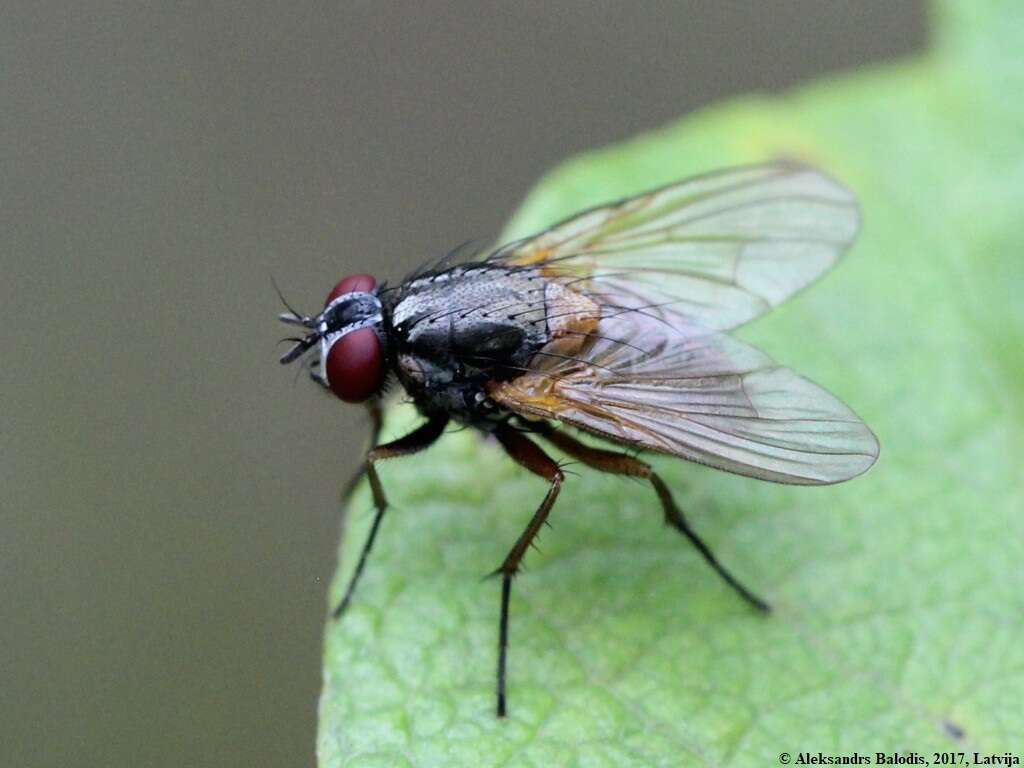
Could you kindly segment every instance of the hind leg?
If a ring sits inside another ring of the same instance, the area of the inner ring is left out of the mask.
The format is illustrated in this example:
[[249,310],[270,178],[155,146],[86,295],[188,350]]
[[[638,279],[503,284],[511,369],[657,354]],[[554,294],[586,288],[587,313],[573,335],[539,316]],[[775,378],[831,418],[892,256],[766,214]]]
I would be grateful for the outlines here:
[[585,444],[563,431],[553,430],[540,432],[544,437],[560,449],[589,466],[600,471],[645,479],[651,483],[661,503],[666,523],[685,536],[720,577],[754,608],[765,613],[770,611],[769,604],[746,587],[726,569],[691,527],[676,504],[668,487],[648,464],[624,453],[591,447]]

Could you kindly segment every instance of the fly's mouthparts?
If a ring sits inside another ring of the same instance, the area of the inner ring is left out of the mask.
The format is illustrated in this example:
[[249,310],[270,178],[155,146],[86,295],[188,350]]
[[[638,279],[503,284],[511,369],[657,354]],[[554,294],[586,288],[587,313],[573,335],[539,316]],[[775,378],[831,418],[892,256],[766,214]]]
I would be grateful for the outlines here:
[[296,343],[286,352],[280,357],[279,362],[283,364],[291,363],[315,345],[321,337],[320,332],[314,332],[301,339],[296,340]]
[[321,323],[321,316],[313,317],[299,314],[289,307],[289,312],[279,313],[278,318],[281,322],[291,325],[300,326],[314,331],[300,339],[291,339],[296,343],[278,360],[282,364],[287,364],[292,362],[314,346],[322,338],[324,329],[319,327]]

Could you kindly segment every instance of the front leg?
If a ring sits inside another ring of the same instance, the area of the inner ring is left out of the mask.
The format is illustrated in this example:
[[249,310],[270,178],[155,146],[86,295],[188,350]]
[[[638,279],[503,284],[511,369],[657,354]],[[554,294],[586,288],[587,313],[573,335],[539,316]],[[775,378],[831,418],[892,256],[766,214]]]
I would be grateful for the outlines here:
[[[376,448],[378,443],[382,426],[382,409],[379,397],[367,402],[367,411],[370,418],[370,429],[369,450]],[[356,468],[342,487],[341,498],[343,504],[347,504],[355,489],[366,473],[366,462],[364,461]]]
[[502,590],[499,629],[499,646],[497,676],[497,717],[506,716],[506,670],[508,639],[509,603],[512,579],[517,573],[520,562],[545,521],[559,493],[564,476],[557,463],[545,454],[543,450],[522,434],[505,424],[498,428],[495,435],[511,458],[528,470],[549,481],[550,485],[547,493],[525,529],[494,574],[502,576]]
[[341,601],[331,614],[335,619],[339,618],[348,607],[377,534],[383,516],[388,504],[375,467],[376,461],[410,455],[429,447],[441,436],[449,420],[447,414],[435,414],[426,422],[410,433],[387,444],[371,448],[366,457],[365,470],[369,480],[376,513],[355,569]]

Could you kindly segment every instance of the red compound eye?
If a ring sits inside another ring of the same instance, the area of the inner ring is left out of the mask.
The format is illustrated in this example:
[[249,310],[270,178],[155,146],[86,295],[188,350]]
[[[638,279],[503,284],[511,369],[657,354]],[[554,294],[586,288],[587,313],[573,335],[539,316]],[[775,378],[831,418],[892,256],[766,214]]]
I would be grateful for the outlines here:
[[379,391],[382,383],[384,368],[383,352],[380,340],[373,329],[366,327],[347,334],[333,344],[328,351],[326,363],[326,373],[328,382],[335,395],[344,401],[353,403],[365,401]]
[[376,280],[371,276],[367,274],[354,274],[346,277],[336,284],[327,297],[325,302],[325,306],[329,305],[337,297],[346,293],[357,292],[371,293],[376,287]]

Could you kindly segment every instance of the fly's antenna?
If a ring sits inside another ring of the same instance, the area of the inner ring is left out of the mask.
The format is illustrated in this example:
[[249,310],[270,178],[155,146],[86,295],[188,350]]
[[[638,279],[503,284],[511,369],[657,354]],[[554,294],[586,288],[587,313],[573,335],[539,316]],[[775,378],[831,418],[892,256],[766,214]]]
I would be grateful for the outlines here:
[[[293,342],[293,346],[286,351],[280,358],[280,364],[288,364],[295,360],[316,344],[320,340],[321,334],[317,330],[303,337],[290,337],[283,339],[279,343]],[[282,292],[272,273],[270,277],[272,285],[280,300],[288,311],[278,315],[281,321],[291,325],[300,325],[307,328],[314,329],[316,324],[316,319],[302,314],[295,310],[284,297]]]
[[270,279],[273,287],[279,299],[288,311],[288,314],[282,313],[279,317],[282,321],[294,324],[298,324],[311,327],[311,318],[296,311],[286,300],[277,282],[271,272]]

